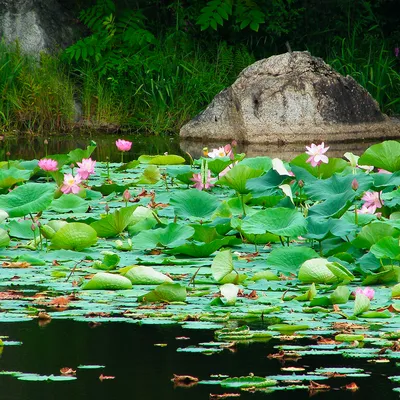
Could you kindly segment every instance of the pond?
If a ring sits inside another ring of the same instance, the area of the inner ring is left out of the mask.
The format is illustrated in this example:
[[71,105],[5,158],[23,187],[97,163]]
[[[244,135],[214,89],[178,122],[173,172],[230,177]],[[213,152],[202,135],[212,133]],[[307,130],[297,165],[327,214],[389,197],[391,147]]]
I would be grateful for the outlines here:
[[[64,382],[24,382],[8,376],[0,376],[1,399],[6,400],[37,400],[54,398],[58,400],[115,399],[128,396],[139,399],[209,399],[211,394],[233,393],[228,390],[223,390],[217,385],[195,385],[191,387],[175,386],[171,380],[174,374],[195,376],[202,380],[211,379],[210,375],[246,376],[251,372],[260,376],[281,374],[284,367],[304,367],[306,371],[312,371],[326,364],[325,356],[305,357],[300,361],[281,362],[275,359],[268,359],[267,355],[274,351],[272,343],[239,344],[236,348],[208,356],[194,353],[180,353],[176,351],[182,344],[181,337],[186,337],[185,346],[213,340],[213,333],[209,331],[190,331],[177,327],[138,326],[124,323],[110,323],[98,325],[67,321],[53,321],[45,327],[40,327],[36,321],[23,323],[1,324],[1,333],[23,342],[22,346],[11,346],[6,348],[0,360],[0,370],[32,372],[48,375],[58,375],[61,368],[66,367],[77,369],[77,380]],[[336,377],[324,382],[332,385],[332,390],[318,393],[318,398],[333,399],[340,395],[344,399],[395,398],[386,375],[393,374],[393,364],[372,364],[364,360],[354,360],[351,367],[360,368],[372,374],[367,378],[350,378]],[[266,393],[250,393],[242,392],[240,399],[265,399]],[[350,382],[356,382],[360,388],[356,393],[339,389]],[[288,392],[268,393],[268,399],[288,399]],[[309,399],[309,393],[304,390],[297,390],[289,395],[301,399]],[[330,356],[329,366],[343,366],[343,358],[336,356]],[[78,365],[105,365],[100,369],[78,369]],[[99,381],[100,374],[116,377],[111,380]],[[167,347],[159,347],[154,344],[165,343]],[[299,344],[298,340],[286,343]]]
[[[0,164],[0,254],[0,390],[4,399],[75,398],[117,398],[128,395],[148,399],[262,398],[284,399],[289,395],[303,400],[316,393],[326,400],[338,395],[350,400],[380,396],[397,397],[400,367],[400,222],[400,142],[388,141],[375,145],[355,143],[360,162],[352,155],[343,160],[343,148],[317,149],[330,157],[314,167],[301,147],[275,148],[284,160],[290,153],[289,162],[277,162],[266,156],[252,158],[231,149],[222,157],[196,159],[193,165],[184,164],[185,147],[175,137],[137,138],[121,166],[121,155],[114,146],[118,136],[96,137],[72,137],[50,138],[46,150],[41,139],[9,138],[1,142],[2,156],[11,160]],[[78,169],[76,164],[90,155],[99,161],[84,181],[70,183],[66,177]],[[48,152],[57,162],[57,170],[43,171],[32,158],[40,158]],[[194,155],[204,144],[191,144]],[[68,367],[76,371],[61,375],[60,370]],[[203,190],[191,188],[195,178],[199,189]]]

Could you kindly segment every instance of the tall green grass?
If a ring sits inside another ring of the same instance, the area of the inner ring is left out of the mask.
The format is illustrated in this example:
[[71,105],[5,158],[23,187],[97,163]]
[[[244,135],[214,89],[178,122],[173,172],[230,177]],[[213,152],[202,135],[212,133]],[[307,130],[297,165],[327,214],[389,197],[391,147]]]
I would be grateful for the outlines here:
[[37,58],[21,53],[18,43],[8,45],[1,41],[0,46],[0,118],[2,130],[12,129],[35,132],[50,131],[60,131],[69,129],[73,120],[74,109],[73,92],[73,86],[65,71],[65,67],[58,58],[43,53]]
[[379,104],[382,111],[389,114],[400,114],[400,65],[393,55],[393,51],[387,43],[374,37],[367,38],[367,40],[361,41],[355,29],[349,38],[338,38],[332,50],[327,58],[327,62],[334,68],[343,75],[350,75],[369,92],[372,96]]

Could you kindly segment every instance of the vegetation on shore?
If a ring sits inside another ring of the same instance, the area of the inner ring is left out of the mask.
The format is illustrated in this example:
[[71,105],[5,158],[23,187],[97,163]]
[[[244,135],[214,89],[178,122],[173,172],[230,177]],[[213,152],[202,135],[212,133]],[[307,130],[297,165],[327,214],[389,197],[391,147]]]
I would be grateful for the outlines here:
[[271,1],[261,0],[246,2],[227,0],[200,1],[195,3],[178,1],[149,4],[139,1],[136,5],[110,0],[98,0],[95,4],[80,11],[79,18],[90,34],[56,55],[41,54],[39,58],[21,54],[18,44],[0,43],[0,124],[2,131],[18,130],[35,132],[71,130],[75,127],[117,129],[122,126],[134,132],[177,132],[182,125],[205,107],[219,91],[232,83],[241,70],[256,60],[286,51],[286,41],[295,50],[309,50],[313,55],[320,56],[342,74],[350,74],[371,93],[386,114],[400,113],[400,73],[398,16],[391,10],[392,2],[381,0],[372,5],[367,1],[350,2],[346,0],[335,1],[322,11],[318,1],[312,0]]

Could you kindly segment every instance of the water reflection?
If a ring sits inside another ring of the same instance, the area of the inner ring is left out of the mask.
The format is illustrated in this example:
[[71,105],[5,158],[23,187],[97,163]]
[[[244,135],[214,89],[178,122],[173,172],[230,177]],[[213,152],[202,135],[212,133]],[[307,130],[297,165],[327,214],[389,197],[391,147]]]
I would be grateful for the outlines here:
[[[43,139],[48,139],[47,154],[65,153],[76,148],[85,148],[93,139],[98,144],[93,156],[96,160],[105,161],[108,156],[111,162],[120,162],[120,153],[115,146],[115,142],[119,137],[133,142],[132,150],[123,157],[125,161],[136,159],[143,154],[155,155],[166,153],[184,155],[187,151],[194,158],[201,157],[203,147],[213,148],[225,145],[225,142],[205,142],[182,140],[177,136],[164,135],[156,136],[134,135],[96,134],[92,133],[83,135],[67,134],[60,136],[39,137],[21,136],[8,137],[0,141],[0,160],[6,160],[6,153],[10,152],[10,159],[39,159],[45,156],[46,151]],[[277,142],[273,144],[269,143],[263,144],[238,144],[238,152],[245,152],[249,157],[262,156],[277,157],[287,161],[304,152],[305,144],[281,144]],[[342,143],[324,143],[330,146],[329,157],[342,157],[345,152],[351,152],[360,155],[371,145],[385,139],[384,138],[374,141],[362,141]]]

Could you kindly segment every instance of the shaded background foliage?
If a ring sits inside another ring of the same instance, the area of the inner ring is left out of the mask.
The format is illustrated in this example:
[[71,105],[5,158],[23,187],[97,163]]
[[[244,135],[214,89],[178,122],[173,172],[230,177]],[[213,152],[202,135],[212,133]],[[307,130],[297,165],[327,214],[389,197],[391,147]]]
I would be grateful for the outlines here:
[[400,78],[399,74],[400,62],[394,51],[400,41],[400,19],[395,0],[224,0],[197,1],[191,0],[160,1],[102,0],[88,2],[76,1],[68,3],[75,9],[80,21],[86,28],[87,35],[60,53],[51,57],[42,54],[39,73],[36,60],[21,54],[17,46],[0,45],[0,118],[5,129],[17,129],[37,131],[71,129],[78,119],[79,126],[90,127],[106,126],[116,128],[123,126],[133,131],[142,131],[154,133],[177,132],[182,125],[205,107],[219,91],[233,82],[241,70],[256,60],[287,51],[287,42],[292,50],[309,50],[313,55],[321,57],[344,75],[349,74],[370,91],[385,113],[399,113]]

